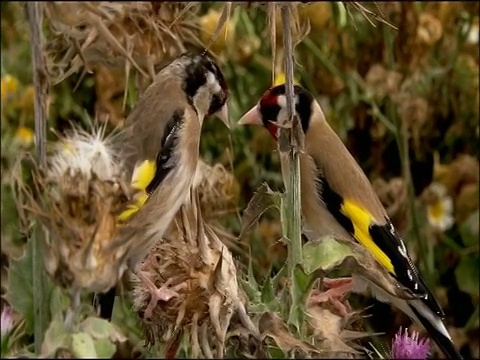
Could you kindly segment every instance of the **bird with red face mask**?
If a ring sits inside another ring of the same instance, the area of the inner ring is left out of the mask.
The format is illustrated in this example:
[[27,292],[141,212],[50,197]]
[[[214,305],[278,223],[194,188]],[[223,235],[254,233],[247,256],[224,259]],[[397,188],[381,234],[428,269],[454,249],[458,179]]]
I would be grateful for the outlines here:
[[[295,110],[305,135],[305,151],[300,154],[301,190],[301,203],[305,235],[312,241],[328,235],[344,241],[350,241],[371,260],[372,269],[383,278],[383,283],[392,284],[395,294],[379,286],[379,282],[373,282],[371,277],[355,273],[349,288],[342,283],[342,291],[359,291],[367,285],[379,300],[390,302],[424,327],[445,355],[453,359],[461,359],[442,320],[445,314],[423,280],[408,254],[406,246],[390,220],[385,210],[365,174],[328,123],[319,104],[307,90],[295,84],[294,89]],[[268,89],[255,106],[244,115],[238,123],[242,125],[263,125],[277,141],[279,130],[288,120],[286,90],[285,83]],[[280,152],[283,178],[286,185],[289,177],[288,155]]]

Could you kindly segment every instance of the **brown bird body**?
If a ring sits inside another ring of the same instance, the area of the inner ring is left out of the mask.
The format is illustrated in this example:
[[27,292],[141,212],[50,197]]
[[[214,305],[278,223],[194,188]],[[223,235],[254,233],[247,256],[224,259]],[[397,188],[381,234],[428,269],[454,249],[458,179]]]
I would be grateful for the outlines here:
[[[317,102],[312,102],[312,115],[308,131],[305,135],[305,151],[300,153],[301,189],[309,189],[313,191],[302,191],[302,206],[305,224],[313,228],[305,230],[313,230],[319,236],[332,235],[341,238],[350,238],[350,236],[340,224],[334,219],[332,215],[317,196],[312,196],[318,184],[316,180],[319,173],[328,180],[334,172],[338,181],[329,184],[332,190],[346,198],[350,199],[365,206],[375,219],[377,223],[385,224],[386,212],[364,173],[355,160],[345,147],[343,143],[327,122],[321,109]],[[280,152],[282,174],[285,184],[289,178],[288,155]]]
[[[121,156],[125,159],[127,178],[142,178],[142,164],[146,161],[156,165],[152,179],[142,179],[146,184],[147,201],[142,205],[141,211],[135,213],[119,231],[119,244],[131,236],[139,236],[138,240],[130,241],[130,252],[129,265],[132,269],[145,257],[149,250],[162,236],[180,207],[187,197],[194,178],[198,162],[200,137],[204,117],[226,109],[226,102],[228,94],[223,76],[217,66],[207,57],[182,56],[160,71],[152,83],[142,95],[138,103],[125,121],[124,146]],[[217,93],[221,100],[212,111],[211,107]],[[224,115],[222,121],[227,122]]]
[[[423,280],[408,254],[407,248],[388,217],[387,213],[363,171],[327,122],[319,104],[309,92],[299,86],[294,86],[295,111],[305,134],[305,150],[300,156],[302,211],[306,236],[311,240],[317,240],[327,235],[332,236],[341,241],[348,241],[363,260],[353,279],[351,291],[363,292],[367,286],[379,300],[390,302],[403,311],[414,320],[423,325],[433,339],[446,355],[452,358],[461,359],[442,320],[444,313],[432,293]],[[285,84],[268,89],[257,104],[240,119],[239,124],[255,124],[262,125],[270,132],[274,139],[278,139],[279,127],[288,121]],[[281,155],[282,171],[285,183],[288,187],[289,169],[286,155]]]
[[[201,129],[205,116],[216,115],[228,126],[228,88],[222,73],[217,64],[206,55],[185,54],[174,60],[159,72],[152,83],[141,96],[125,123],[122,147],[119,155],[124,163],[126,177],[130,179],[132,188],[136,190],[136,202],[119,215],[119,229],[115,240],[112,244],[112,250],[121,247],[126,248],[125,257],[127,265],[133,272],[155,244],[159,242],[183,203],[187,198],[194,179],[199,157],[199,148]],[[159,300],[167,300],[176,294],[174,289],[158,289],[140,271],[138,275],[152,291],[152,304]],[[112,293],[109,293],[105,309],[101,309],[102,317],[111,317]]]

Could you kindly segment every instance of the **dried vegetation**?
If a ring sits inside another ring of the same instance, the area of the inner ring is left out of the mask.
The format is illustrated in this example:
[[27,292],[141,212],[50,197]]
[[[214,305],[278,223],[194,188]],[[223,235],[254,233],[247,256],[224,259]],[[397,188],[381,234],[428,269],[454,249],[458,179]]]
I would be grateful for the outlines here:
[[[297,80],[316,94],[330,121],[371,178],[376,191],[397,228],[410,240],[408,244],[451,316],[446,322],[467,324],[451,331],[472,356],[478,356],[478,342],[472,335],[479,329],[474,317],[478,309],[478,281],[464,281],[478,266],[478,247],[472,239],[479,239],[474,223],[478,216],[478,49],[470,41],[465,26],[478,26],[478,17],[468,22],[465,14],[478,13],[478,5],[463,3],[431,3],[421,4],[393,2],[365,5],[354,1],[346,6],[326,3],[291,3]],[[157,70],[167,61],[188,49],[202,50],[205,44],[224,65],[232,92],[232,118],[237,118],[284,69],[283,29],[278,4],[242,3],[213,4],[161,2],[50,2],[44,4],[46,46],[45,51],[52,88],[50,124],[62,133],[52,142],[46,170],[34,168],[31,178],[19,173],[14,160],[20,150],[31,150],[32,140],[2,131],[2,259],[8,242],[10,282],[21,274],[24,263],[15,264],[14,238],[24,238],[4,224],[3,188],[16,187],[16,199],[7,191],[5,204],[19,202],[22,224],[33,224],[27,213],[41,221],[51,234],[44,248],[47,273],[63,288],[101,291],[118,282],[124,270],[122,247],[112,252],[109,246],[115,234],[115,217],[130,198],[128,183],[122,176],[121,159],[115,158],[115,137],[107,135],[112,127],[121,127],[123,120]],[[201,151],[208,162],[200,161],[190,201],[182,207],[170,229],[140,266],[156,286],[179,286],[178,296],[158,304],[145,316],[152,292],[131,273],[122,303],[127,310],[113,318],[129,339],[114,332],[115,346],[95,343],[98,353],[110,357],[119,352],[118,342],[128,343],[126,358],[140,348],[144,357],[143,339],[150,343],[154,356],[217,357],[280,357],[357,358],[365,351],[365,338],[380,328],[390,334],[407,321],[400,315],[393,317],[390,309],[376,313],[365,309],[370,303],[358,298],[340,299],[347,311],[340,315],[330,303],[312,304],[307,301],[309,293],[323,291],[311,274],[297,274],[305,282],[296,303],[301,309],[302,326],[292,319],[288,297],[289,284],[281,269],[286,257],[278,216],[269,210],[279,207],[278,193],[257,186],[267,180],[275,190],[281,186],[278,161],[267,133],[238,130],[228,141],[220,139],[215,124],[206,122]],[[2,74],[2,124],[27,128],[33,102],[32,87],[16,91]],[[59,122],[82,117],[83,106],[103,127],[64,132]],[[52,342],[58,324],[54,321],[47,332],[44,349],[60,349],[69,356],[85,355],[78,347]],[[447,231],[444,222],[428,222],[447,196],[455,209]],[[467,315],[457,313],[445,292],[458,288],[469,299],[458,306],[470,309]],[[22,41],[11,22],[2,23],[2,47]],[[4,289],[14,310],[25,318],[33,317],[30,306],[13,300],[11,284]],[[339,255],[341,260],[327,263],[321,270],[345,270],[345,254]],[[98,329],[86,331],[85,322],[76,331],[97,341]],[[238,213],[259,189],[244,213],[243,225],[239,225]],[[378,326],[379,318],[395,318],[391,325]],[[438,271],[451,280],[436,277],[434,264],[442,264]],[[419,221],[419,233],[412,232],[412,219]],[[97,97],[78,108],[83,94],[90,99]],[[16,217],[5,220],[7,225],[21,221]],[[66,310],[59,298],[55,308]],[[425,247],[415,241],[420,233]],[[435,192],[437,182],[446,190]],[[373,313],[373,319],[364,319],[365,313]],[[26,339],[19,337],[18,344],[25,344]]]

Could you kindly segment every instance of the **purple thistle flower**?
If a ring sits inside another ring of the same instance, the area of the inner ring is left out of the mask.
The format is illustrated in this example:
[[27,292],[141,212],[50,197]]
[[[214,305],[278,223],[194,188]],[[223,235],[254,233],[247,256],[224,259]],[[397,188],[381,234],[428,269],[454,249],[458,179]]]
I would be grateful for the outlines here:
[[430,350],[429,338],[419,339],[419,334],[413,330],[412,336],[409,335],[407,328],[402,335],[402,327],[399,331],[395,336],[394,340],[392,341],[391,356],[392,359],[421,359],[425,360],[428,357]]
[[13,325],[12,310],[9,306],[5,305],[2,310],[0,318],[1,336],[2,338],[7,335],[10,331]]

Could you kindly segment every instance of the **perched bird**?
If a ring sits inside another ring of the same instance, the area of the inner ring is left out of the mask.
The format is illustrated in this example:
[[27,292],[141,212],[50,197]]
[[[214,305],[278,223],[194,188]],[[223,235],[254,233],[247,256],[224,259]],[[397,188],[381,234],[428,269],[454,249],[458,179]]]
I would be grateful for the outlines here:
[[[414,320],[423,325],[442,351],[449,357],[455,359],[461,359],[442,320],[444,313],[409,257],[406,246],[390,220],[384,208],[363,171],[327,122],[319,104],[309,92],[300,86],[294,86],[295,111],[305,134],[305,151],[300,154],[301,184],[301,202],[305,233],[310,240],[316,239],[329,235],[341,240],[353,242],[357,248],[365,252],[373,265],[379,269],[376,273],[381,274],[391,284],[397,296],[383,289],[369,277],[362,279],[369,287],[380,301],[389,301],[398,307]],[[277,141],[280,128],[288,121],[285,83],[271,88],[263,95],[257,104],[240,119],[239,124],[244,125],[250,124],[263,125]],[[282,173],[286,184],[289,178],[288,173],[287,156],[281,154]],[[343,292],[347,289],[342,282]]]
[[[195,174],[199,157],[199,146],[202,124],[205,116],[216,115],[229,127],[227,99],[229,94],[225,79],[218,65],[207,55],[184,54],[174,60],[159,72],[152,83],[141,96],[138,102],[126,120],[124,129],[121,156],[124,160],[127,180],[131,178],[131,186],[138,191],[131,206],[118,216],[119,231],[112,247],[127,246],[127,264],[130,269],[135,270],[154,244],[159,241],[177,212],[188,196]],[[158,289],[140,272],[138,276],[152,291],[152,302],[160,300],[168,301],[175,293],[175,289],[167,288]],[[111,318],[115,290],[111,290],[99,298],[100,315],[105,318]]]

